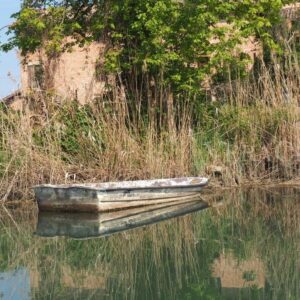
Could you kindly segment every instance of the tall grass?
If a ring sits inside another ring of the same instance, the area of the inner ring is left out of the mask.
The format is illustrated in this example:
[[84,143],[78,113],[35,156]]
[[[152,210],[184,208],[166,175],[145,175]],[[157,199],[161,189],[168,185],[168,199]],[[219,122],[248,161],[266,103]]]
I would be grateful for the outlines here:
[[[299,179],[300,171],[300,129],[299,86],[300,74],[298,53],[293,51],[280,59],[273,57],[268,66],[262,59],[257,63],[246,79],[238,79],[229,83],[213,87],[217,101],[203,104],[199,111],[199,125],[195,131],[196,147],[196,155],[200,167],[213,165],[222,170],[222,181],[226,184],[238,184],[248,182],[256,182],[280,180],[294,180]],[[204,157],[204,162],[200,159]]]
[[[159,128],[154,122],[141,119],[137,123],[131,120],[128,111],[126,102],[121,103],[118,98],[114,101],[102,103],[95,103],[82,107],[75,102],[69,102],[62,104],[53,103],[51,97],[43,98],[45,105],[42,111],[29,109],[23,112],[16,112],[4,107],[0,110],[1,133],[0,152],[0,165],[1,195],[4,199],[22,196],[30,196],[32,186],[43,182],[56,183],[81,181],[100,181],[183,176],[191,173],[191,152],[193,139],[190,133],[190,122],[188,114],[183,111],[180,118],[182,123],[163,128]],[[36,97],[30,100],[35,104],[41,99]],[[32,106],[28,102],[28,107]]]
[[[300,146],[299,93],[300,71],[297,52],[291,51],[288,56],[280,61],[274,58],[268,67],[263,61],[254,67],[247,78],[235,80],[212,88],[216,97],[216,102],[207,98],[198,100],[174,101],[172,93],[157,93],[160,98],[155,100],[163,110],[157,110],[150,103],[146,112],[142,110],[140,101],[135,101],[124,92],[124,88],[114,85],[108,96],[81,107],[75,101],[57,102],[54,95],[37,94],[27,98],[23,111],[16,112],[2,105],[0,109],[0,198],[3,202],[8,199],[30,197],[32,185],[43,183],[52,183],[140,179],[194,175],[208,175],[215,179],[212,183],[230,186],[252,182],[294,180],[299,179],[300,165]],[[165,97],[164,103],[160,97]]]

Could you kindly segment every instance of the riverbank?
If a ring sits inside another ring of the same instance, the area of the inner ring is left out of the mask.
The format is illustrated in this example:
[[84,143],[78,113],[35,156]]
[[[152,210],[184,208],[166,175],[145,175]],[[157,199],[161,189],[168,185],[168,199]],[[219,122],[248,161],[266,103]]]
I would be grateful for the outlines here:
[[[245,185],[269,184],[300,181],[300,125],[299,90],[300,72],[294,63],[283,75],[281,69],[274,74],[264,67],[255,78],[254,73],[246,79],[233,81],[223,87],[215,87],[217,100],[206,97],[193,102],[186,101],[179,108],[170,105],[161,111],[150,110],[138,112],[128,99],[114,96],[108,99],[99,99],[81,107],[76,101],[57,102],[56,96],[50,93],[36,94],[27,98],[22,112],[13,110],[3,105],[0,108],[0,197],[4,202],[11,199],[27,199],[32,197],[32,186],[43,183],[97,182],[119,180],[129,180],[191,176],[206,176],[211,179],[210,185],[216,187],[235,187]],[[119,95],[116,91],[111,95]]]
[[126,118],[114,115],[102,114],[92,106],[80,107],[73,103],[67,103],[54,109],[46,115],[29,112],[21,113],[2,108],[0,113],[1,127],[0,165],[1,181],[1,200],[28,198],[32,196],[31,186],[42,183],[95,182],[117,180],[128,180],[185,176],[207,176],[211,178],[210,185],[216,187],[228,187],[255,184],[270,184],[286,182],[298,182],[300,162],[297,156],[300,136],[297,108],[291,104],[272,107],[262,104],[241,107],[226,105],[218,108],[218,116],[211,106],[203,107],[203,124],[192,127],[188,119],[177,128],[168,128],[164,131],[160,131],[148,124],[139,124],[139,128],[128,126]]

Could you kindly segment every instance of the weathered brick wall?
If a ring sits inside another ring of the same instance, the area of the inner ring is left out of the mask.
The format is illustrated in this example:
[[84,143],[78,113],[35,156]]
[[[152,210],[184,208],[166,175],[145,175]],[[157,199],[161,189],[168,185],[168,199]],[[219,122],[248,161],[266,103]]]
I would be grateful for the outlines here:
[[96,65],[103,66],[104,49],[105,45],[102,43],[93,43],[83,48],[75,46],[71,52],[66,52],[60,55],[59,58],[48,60],[43,50],[38,51],[35,53],[27,56],[26,59],[22,58],[21,77],[22,90],[24,94],[31,92],[29,68],[34,65],[42,64],[44,69],[45,89],[53,90],[57,95],[63,99],[77,99],[80,104],[84,104],[92,100],[95,96],[103,93],[104,86],[104,82],[98,79],[96,75]]

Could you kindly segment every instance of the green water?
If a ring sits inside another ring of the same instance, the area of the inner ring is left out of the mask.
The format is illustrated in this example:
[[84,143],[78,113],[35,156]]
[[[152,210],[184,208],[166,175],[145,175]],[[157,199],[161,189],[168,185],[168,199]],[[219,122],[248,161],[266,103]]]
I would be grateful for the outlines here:
[[[118,232],[108,236],[79,240],[66,237],[43,237],[39,236],[41,230],[36,209],[18,209],[0,212],[0,299],[197,299],[300,299],[300,187],[280,189],[255,189],[240,191],[227,191],[218,196],[218,205],[147,226],[134,228],[130,223],[131,230]],[[66,221],[63,231],[61,218],[58,224],[50,224],[52,232],[66,235],[66,231],[83,225],[83,223]],[[88,227],[98,231],[97,221],[89,219]]]

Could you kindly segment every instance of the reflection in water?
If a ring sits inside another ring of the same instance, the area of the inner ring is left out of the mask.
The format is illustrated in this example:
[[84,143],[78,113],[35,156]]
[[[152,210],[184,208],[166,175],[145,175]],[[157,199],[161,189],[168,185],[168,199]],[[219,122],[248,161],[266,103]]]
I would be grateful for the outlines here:
[[43,212],[39,213],[36,233],[41,236],[47,237],[62,236],[66,236],[76,238],[88,238],[102,236],[106,236],[123,231],[163,221],[172,218],[181,216],[207,208],[208,204],[205,202],[199,200],[197,201],[186,201],[180,202],[175,205],[169,204],[162,204],[119,211],[106,213],[96,214],[80,213],[82,214],[66,213],[55,213]]
[[230,251],[227,255],[221,254],[220,257],[215,260],[212,267],[212,276],[220,280],[220,287],[222,290],[222,294],[228,297],[235,297],[239,294],[242,289],[252,288],[256,288],[260,289],[265,287],[265,277],[264,266],[263,261],[259,259],[254,257],[245,259],[238,261]]
[[[145,211],[143,221],[148,223],[138,223],[141,219],[138,214],[133,213],[129,215],[123,212],[118,215],[101,215],[84,221],[65,215],[64,220],[59,216],[51,219],[49,215],[40,216],[37,229],[35,212],[12,211],[16,224],[3,211],[0,220],[0,290],[5,300],[15,287],[10,284],[13,273],[22,274],[23,290],[22,297],[16,293],[16,299],[26,299],[27,294],[32,299],[271,299],[300,299],[300,259],[299,255],[300,235],[300,214],[299,189],[289,189],[255,190],[224,192],[223,199],[224,205],[204,210],[156,224],[141,228],[135,227],[150,223],[154,220]],[[48,238],[32,235],[36,230],[38,234],[83,237],[94,235],[116,233],[99,239],[77,240],[62,237]],[[128,227],[135,230],[119,232]],[[91,224],[95,225],[95,231],[91,231]],[[166,216],[166,206],[164,212],[160,216]]]
[[78,289],[78,288],[83,289],[87,289],[91,290],[98,289],[105,291],[106,285],[106,280],[105,276],[96,276],[93,274],[89,274],[82,270],[75,272],[73,272],[71,268],[68,266],[62,266],[62,279],[63,285],[69,288]]
[[19,268],[12,271],[4,272],[0,273],[0,299],[10,299],[14,300],[21,299],[27,300],[25,299],[30,299],[30,283],[28,271],[24,268]]

